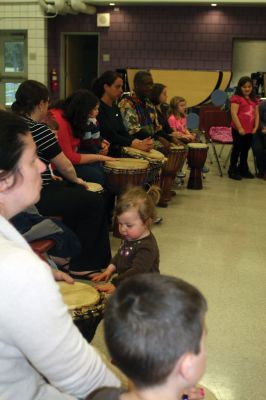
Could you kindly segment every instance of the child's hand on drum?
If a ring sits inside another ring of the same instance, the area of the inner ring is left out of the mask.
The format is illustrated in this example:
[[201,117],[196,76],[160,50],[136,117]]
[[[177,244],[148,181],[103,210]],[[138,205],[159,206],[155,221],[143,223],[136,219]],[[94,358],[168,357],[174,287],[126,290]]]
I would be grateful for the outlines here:
[[107,283],[107,284],[96,286],[94,287],[100,292],[104,292],[108,294],[109,294],[113,293],[116,289],[116,287],[111,283]]
[[91,280],[95,282],[101,281],[105,281],[109,280],[112,275],[116,270],[116,267],[112,264],[110,264],[106,269],[104,272],[100,273],[91,274],[92,278]]

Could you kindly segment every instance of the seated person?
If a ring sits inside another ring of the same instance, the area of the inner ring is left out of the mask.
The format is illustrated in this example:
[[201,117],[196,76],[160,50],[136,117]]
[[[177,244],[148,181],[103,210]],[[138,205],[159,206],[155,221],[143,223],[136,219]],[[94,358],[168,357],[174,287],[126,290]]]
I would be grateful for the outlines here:
[[104,318],[104,327],[105,337],[108,349],[115,365],[123,371],[133,383],[133,389],[127,392],[117,389],[105,388],[99,389],[88,396],[86,400],[151,400],[149,399],[160,400],[164,399],[173,400],[181,399],[182,394],[198,383],[205,370],[205,315],[207,307],[205,298],[195,287],[177,278],[155,274],[140,274],[124,281],[109,300]]
[[48,252],[49,255],[54,262],[59,265],[67,266],[71,258],[79,254],[81,250],[81,245],[76,234],[59,220],[57,219],[52,220],[39,214],[38,210],[35,206],[31,206],[22,212],[13,217],[10,221],[13,225],[23,236],[29,243],[36,240],[45,239],[51,239],[54,241],[54,245]]
[[106,145],[104,141],[103,146],[103,152],[99,151],[95,152],[95,147],[93,153],[88,153],[89,149],[80,149],[81,142],[88,131],[88,119],[91,112],[94,115],[98,100],[95,95],[87,90],[79,90],[75,92],[65,100],[58,102],[50,111],[55,119],[59,126],[58,133],[58,141],[64,153],[74,166],[75,169],[78,176],[88,182],[95,182],[105,186],[105,176],[101,162],[114,159],[105,155],[106,151]]
[[153,197],[157,193],[154,193],[152,188],[147,194],[143,189],[135,186],[124,193],[118,200],[115,212],[119,226],[119,231],[123,238],[122,242],[116,254],[113,258],[110,264],[103,273],[93,275],[92,280],[94,281],[109,280],[115,272],[118,274],[111,282],[104,285],[97,286],[97,290],[112,293],[119,284],[125,279],[136,274],[147,272],[152,272],[159,273],[159,249],[155,238],[150,230],[152,224],[156,217],[156,212]]
[[117,102],[120,98],[123,92],[123,80],[120,74],[114,71],[106,71],[98,78],[93,82],[92,89],[96,96],[100,99],[99,113],[97,120],[99,121],[101,134],[110,144],[110,150],[109,154],[116,157],[121,157],[121,147],[131,147],[148,152],[153,146],[153,141],[149,138],[141,140],[131,136],[124,125],[119,109],[117,106]]
[[255,158],[257,166],[258,172],[258,177],[266,180],[266,124],[266,99],[259,104],[259,115],[260,119],[259,128],[257,132],[253,135],[252,140],[252,148]]
[[150,99],[156,109],[157,116],[159,124],[162,126],[162,130],[171,136],[171,140],[174,144],[178,145],[182,145],[181,141],[177,139],[177,132],[174,128],[170,127],[168,120],[169,106],[167,103],[167,87],[160,83],[154,83],[150,95]]
[[188,143],[196,141],[196,135],[190,132],[187,127],[187,120],[185,112],[186,110],[186,101],[183,97],[175,96],[170,100],[170,106],[168,122],[170,126],[174,131],[173,135],[183,143]]
[[[143,139],[150,138],[158,140],[162,139],[166,148],[172,140],[171,135],[163,131],[161,125],[159,124],[155,107],[149,99],[153,83],[151,74],[147,71],[138,71],[134,77],[134,91],[129,95],[125,95],[118,103],[124,124],[130,135],[131,135],[135,138]],[[162,147],[158,142],[155,146],[160,148]]]

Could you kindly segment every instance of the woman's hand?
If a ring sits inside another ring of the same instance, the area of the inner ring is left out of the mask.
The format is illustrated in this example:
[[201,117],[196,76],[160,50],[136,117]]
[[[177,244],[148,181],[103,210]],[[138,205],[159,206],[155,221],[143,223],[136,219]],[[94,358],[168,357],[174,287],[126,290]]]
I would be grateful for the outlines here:
[[107,284],[96,286],[94,287],[100,292],[104,292],[108,294],[109,294],[113,293],[116,289],[116,287],[111,283],[107,283]]
[[74,284],[74,279],[69,275],[63,272],[52,268],[52,270],[51,268],[55,280],[58,281],[64,281],[69,284]]
[[120,158],[116,158],[104,155],[98,154],[98,159],[99,157],[98,161],[104,162],[105,161],[118,161],[119,159]]
[[84,189],[88,189],[88,183],[82,179],[77,177],[76,181],[74,183],[78,184],[84,187],[86,188]]
[[148,152],[149,151],[153,148],[153,139],[150,137],[147,138],[143,140],[135,139],[134,139],[131,144],[131,147],[144,151]]
[[238,133],[241,135],[245,135],[245,131],[241,126],[238,130]]

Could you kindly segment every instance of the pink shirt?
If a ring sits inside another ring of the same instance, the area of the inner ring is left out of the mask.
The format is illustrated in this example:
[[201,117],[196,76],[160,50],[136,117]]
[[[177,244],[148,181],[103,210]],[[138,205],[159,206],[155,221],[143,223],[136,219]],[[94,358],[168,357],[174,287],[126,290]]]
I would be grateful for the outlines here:
[[187,121],[186,117],[177,118],[173,115],[172,115],[168,118],[168,122],[170,126],[170,127],[176,131],[180,132],[184,134],[186,133],[187,127]]
[[72,129],[69,123],[62,115],[63,111],[59,109],[50,110],[52,114],[59,126],[58,135],[58,141],[62,150],[65,155],[74,165],[79,164],[81,159],[81,155],[77,151],[80,144],[80,139],[75,137],[74,137]]
[[[255,125],[256,108],[259,103],[259,100],[257,99],[254,101],[250,99],[247,99],[243,97],[238,95],[233,95],[230,100],[230,103],[238,104],[239,106],[238,113],[237,115],[242,126],[245,131],[245,133],[251,133]],[[233,120],[232,119],[231,126],[235,129],[237,129],[235,124]]]

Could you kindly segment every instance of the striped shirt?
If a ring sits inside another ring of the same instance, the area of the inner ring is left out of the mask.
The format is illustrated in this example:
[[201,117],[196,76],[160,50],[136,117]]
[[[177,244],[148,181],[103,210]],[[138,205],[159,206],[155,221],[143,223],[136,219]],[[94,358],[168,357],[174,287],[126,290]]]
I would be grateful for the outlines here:
[[42,175],[43,186],[47,185],[53,180],[51,172],[49,168],[49,165],[52,159],[61,153],[62,151],[54,134],[46,124],[34,121],[28,117],[24,117],[35,142],[37,149],[37,153],[40,159],[40,160],[44,162],[47,168],[41,175]]

